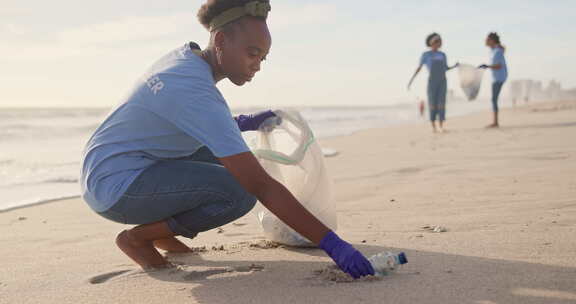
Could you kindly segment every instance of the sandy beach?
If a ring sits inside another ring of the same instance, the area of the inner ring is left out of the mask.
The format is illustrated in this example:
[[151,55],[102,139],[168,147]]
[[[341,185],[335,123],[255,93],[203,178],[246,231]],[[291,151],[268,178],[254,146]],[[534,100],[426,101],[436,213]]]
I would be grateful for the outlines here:
[[[502,129],[484,130],[491,116],[488,112],[450,119],[447,134],[432,134],[427,123],[361,131],[352,135],[323,139],[322,146],[339,151],[338,155],[327,159],[327,165],[334,179],[339,221],[339,234],[369,256],[383,251],[406,252],[410,263],[389,277],[350,282],[328,271],[332,262],[321,250],[284,248],[265,242],[255,215],[251,214],[220,229],[201,234],[195,240],[184,240],[188,245],[198,248],[198,254],[170,255],[177,268],[152,272],[142,272],[114,245],[114,238],[124,227],[96,216],[81,199],[71,199],[0,213],[0,303],[347,303],[436,303],[441,304],[576,303],[576,110],[576,100],[536,104],[502,111]],[[440,225],[446,232],[433,232],[426,228]]]

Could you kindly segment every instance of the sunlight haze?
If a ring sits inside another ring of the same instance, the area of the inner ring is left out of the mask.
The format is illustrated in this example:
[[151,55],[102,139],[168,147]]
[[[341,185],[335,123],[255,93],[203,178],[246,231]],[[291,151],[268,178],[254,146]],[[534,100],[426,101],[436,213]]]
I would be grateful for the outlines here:
[[[571,1],[310,1],[273,1],[269,22],[273,37],[272,51],[255,80],[244,88],[237,88],[226,80],[218,85],[232,107],[304,105],[311,106],[327,106],[382,105],[413,101],[424,94],[426,75],[420,75],[412,92],[406,91],[406,85],[417,64],[421,53],[425,51],[424,40],[427,34],[437,31],[444,37],[444,48],[450,64],[457,62],[479,64],[488,62],[489,51],[484,45],[484,38],[489,31],[499,31],[506,46],[511,79],[530,78],[545,81],[558,80],[566,87],[576,86],[572,73],[576,68],[576,63],[571,59],[576,49],[576,22],[573,16],[576,5]],[[203,1],[142,1],[115,1],[107,0],[94,2],[29,0],[5,2],[0,6],[0,36],[2,40],[0,63],[4,75],[0,84],[0,107],[108,107],[118,103],[142,73],[159,57],[188,41],[195,41],[205,47],[209,35],[196,20],[196,13]],[[458,93],[456,73],[449,74],[451,88]],[[487,96],[488,86],[484,86],[482,94]]]

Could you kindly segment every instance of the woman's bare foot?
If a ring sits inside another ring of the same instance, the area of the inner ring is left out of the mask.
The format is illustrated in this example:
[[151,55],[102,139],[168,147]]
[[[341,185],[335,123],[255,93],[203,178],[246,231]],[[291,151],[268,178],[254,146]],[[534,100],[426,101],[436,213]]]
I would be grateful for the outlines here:
[[124,230],[117,236],[116,241],[117,246],[130,258],[144,269],[168,268],[172,265],[155,249],[152,241],[140,240],[133,235],[130,230]]
[[164,250],[171,253],[187,253],[192,251],[189,247],[175,237],[170,237],[172,238],[167,238],[158,240],[154,240],[153,243],[154,247]]
[[499,128],[499,124],[494,123],[492,124],[491,124],[485,127],[488,128]]

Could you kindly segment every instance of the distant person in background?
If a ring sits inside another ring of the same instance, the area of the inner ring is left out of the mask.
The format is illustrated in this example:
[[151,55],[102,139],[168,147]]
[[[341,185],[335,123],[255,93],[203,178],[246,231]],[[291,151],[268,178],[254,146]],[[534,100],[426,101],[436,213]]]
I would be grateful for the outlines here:
[[435,120],[439,120],[439,132],[445,132],[444,126],[447,89],[446,71],[458,66],[458,63],[451,67],[448,66],[446,54],[440,51],[442,44],[442,39],[440,35],[436,33],[431,33],[426,39],[426,45],[430,49],[422,54],[419,65],[411,79],[408,85],[408,90],[424,64],[428,68],[429,74],[428,85],[427,89],[430,118],[434,132],[438,131]]
[[499,117],[498,113],[499,111],[498,102],[500,93],[504,84],[507,79],[508,75],[506,60],[504,55],[505,49],[501,42],[500,37],[496,32],[491,32],[486,39],[486,44],[491,50],[491,61],[490,65],[483,64],[478,67],[492,70],[493,83],[492,84],[492,96],[493,118],[492,124],[488,125],[487,128],[499,128]]

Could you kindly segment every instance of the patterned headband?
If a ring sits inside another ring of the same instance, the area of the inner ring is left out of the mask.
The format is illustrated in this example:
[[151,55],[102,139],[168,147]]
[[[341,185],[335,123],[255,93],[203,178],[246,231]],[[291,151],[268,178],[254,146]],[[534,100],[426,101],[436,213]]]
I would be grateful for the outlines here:
[[246,3],[243,7],[236,7],[225,11],[219,15],[214,18],[210,23],[210,30],[211,32],[222,27],[227,24],[245,16],[263,17],[267,18],[268,14],[271,10],[271,6],[269,2],[254,1]]

